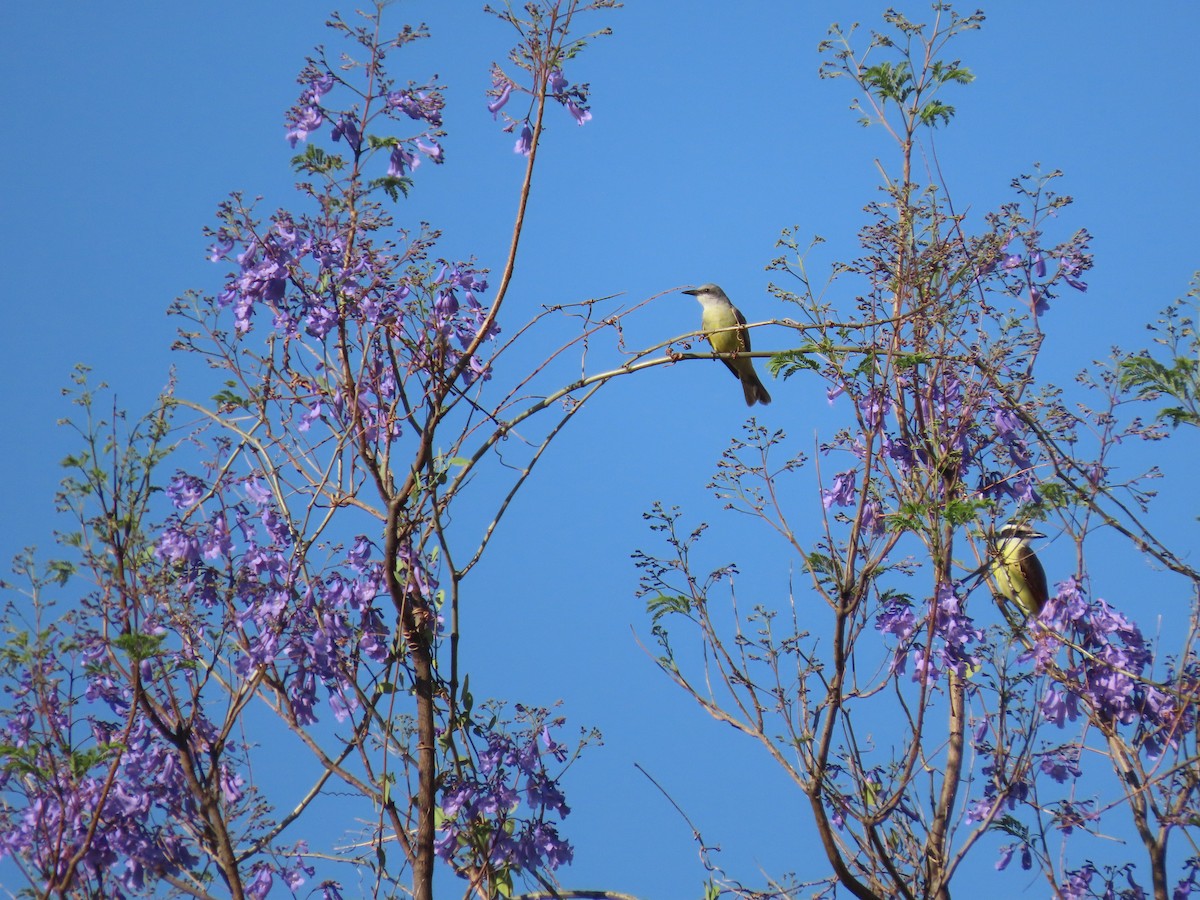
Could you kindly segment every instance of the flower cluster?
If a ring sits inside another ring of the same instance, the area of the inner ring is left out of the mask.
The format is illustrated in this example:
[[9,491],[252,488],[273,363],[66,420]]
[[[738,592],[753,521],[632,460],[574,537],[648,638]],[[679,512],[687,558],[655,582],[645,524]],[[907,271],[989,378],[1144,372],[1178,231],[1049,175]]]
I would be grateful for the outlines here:
[[[51,885],[89,886],[89,894],[118,897],[141,895],[161,876],[181,876],[199,866],[205,838],[190,825],[203,817],[195,783],[212,784],[226,820],[253,823],[261,806],[240,773],[246,763],[246,748],[222,735],[199,709],[192,709],[167,735],[146,716],[131,718],[135,691],[115,667],[97,630],[84,631],[65,644],[53,631],[42,636],[47,643],[40,665],[30,668],[10,693],[11,703],[0,726],[0,742],[12,751],[0,774],[0,789],[6,796],[0,807],[0,854],[21,858],[42,880],[38,890],[49,890]],[[160,690],[174,654],[164,652],[141,662],[144,691]],[[274,867],[294,890],[311,874],[298,859],[295,865]],[[82,696],[67,696],[77,668],[85,673],[86,688]],[[260,865],[254,876],[270,883],[272,866]]]
[[[175,587],[184,603],[189,600],[206,609],[234,608],[240,639],[232,658],[235,671],[247,678],[265,667],[276,671],[286,688],[295,721],[303,726],[317,722],[318,688],[325,687],[336,718],[343,721],[357,703],[352,685],[360,658],[380,662],[386,659],[392,638],[376,600],[385,592],[381,564],[371,559],[373,547],[365,536],[359,536],[346,556],[344,569],[321,575],[300,568],[292,552],[294,525],[257,476],[240,482],[243,498],[208,516],[196,515],[190,499],[205,488],[196,476],[179,473],[167,488],[168,495],[182,498],[175,504],[193,515],[171,519],[161,533],[155,550],[162,560],[176,566]],[[420,559],[410,552],[407,559],[408,577],[428,591],[431,578]],[[234,585],[219,597],[217,585]]]
[[[383,91],[378,113],[361,112],[355,107],[342,110],[331,110],[324,105],[324,99],[342,80],[322,61],[310,60],[300,77],[304,88],[296,102],[285,114],[286,138],[293,148],[319,130],[326,121],[331,121],[330,138],[333,143],[343,142],[356,158],[364,152],[364,130],[379,113],[393,121],[412,120],[420,124],[420,133],[404,137],[390,136],[384,143],[390,147],[388,176],[401,178],[417,167],[422,156],[439,164],[444,161],[444,150],[439,140],[442,135],[444,96],[434,77],[430,84]],[[423,32],[412,32],[408,38],[424,36]]]
[[[546,95],[564,107],[580,127],[593,118],[588,105],[588,84],[570,84],[560,69],[555,68],[546,74]],[[493,66],[493,84],[488,93],[490,99],[486,108],[496,118],[508,103],[514,92],[525,93],[534,96],[534,91],[520,86],[510,78],[497,66]],[[506,123],[503,129],[504,133],[512,133],[520,125],[519,133],[513,152],[527,157],[532,149],[533,131],[530,112],[526,112],[522,118],[516,119],[504,114]]]
[[1037,317],[1048,311],[1050,301],[1056,297],[1061,283],[1076,291],[1087,292],[1088,286],[1082,277],[1094,264],[1089,245],[1091,235],[1083,228],[1067,240],[1053,247],[1043,246],[1040,221],[1069,201],[1049,190],[1048,183],[1062,173],[1054,172],[1021,177],[1015,184],[1018,192],[1026,197],[1032,207],[1031,221],[1022,215],[1018,204],[1009,204],[1000,214],[989,216],[997,237],[996,243],[982,249],[975,266],[976,284],[982,286],[990,279],[997,279],[1006,293],[1026,301],[1033,316]]
[[571,812],[555,779],[547,773],[546,756],[562,764],[567,759],[567,749],[553,738],[550,729],[561,727],[562,719],[548,720],[546,710],[517,707],[523,725],[513,735],[494,730],[480,734],[485,746],[478,751],[475,765],[447,778],[441,795],[441,835],[437,843],[438,855],[464,871],[473,865],[485,866],[502,878],[508,873],[529,872],[541,869],[555,869],[572,861],[573,850],[569,842],[560,836],[552,818],[563,819]]
[[1066,680],[1052,684],[1041,704],[1043,716],[1060,727],[1079,718],[1083,704],[1105,723],[1135,727],[1135,743],[1151,760],[1158,757],[1166,745],[1175,746],[1181,735],[1191,732],[1196,722],[1196,705],[1184,698],[1193,697],[1200,682],[1195,671],[1186,669],[1159,683],[1147,677],[1153,658],[1152,648],[1136,625],[1101,599],[1086,599],[1080,582],[1073,577],[1057,585],[1057,590],[1035,622],[1036,644],[1030,655],[1041,669],[1048,669],[1062,642],[1079,649],[1078,662],[1068,671]]
[[[260,229],[247,212],[228,203],[221,211],[226,224],[219,230],[211,255],[214,260],[231,259],[238,264],[217,300],[219,307],[233,309],[237,334],[244,337],[252,330],[255,313],[263,307],[270,311],[273,332],[290,341],[310,341],[320,363],[316,371],[297,371],[293,383],[300,389],[290,401],[299,406],[296,425],[303,432],[323,418],[339,430],[364,429],[368,440],[395,440],[403,430],[400,395],[404,377],[416,375],[433,387],[442,383],[444,373],[462,366],[461,381],[467,385],[491,375],[480,344],[493,342],[501,329],[479,297],[487,289],[486,272],[468,262],[424,262],[432,239],[418,236],[400,251],[375,244],[363,234],[350,250],[341,232],[323,220],[278,213],[266,229]],[[363,358],[350,366],[358,382],[331,381],[324,373],[333,365],[333,340],[349,333],[357,335]],[[473,347],[468,363],[461,364],[462,353]]]
[[895,636],[899,642],[890,665],[893,674],[902,674],[912,665],[912,680],[929,683],[937,680],[945,671],[952,670],[962,676],[980,664],[972,648],[983,640],[983,632],[975,627],[972,620],[963,610],[956,585],[943,584],[938,587],[932,610],[935,645],[928,647],[922,639],[927,629],[919,627],[909,599],[893,596],[875,620],[876,631]]

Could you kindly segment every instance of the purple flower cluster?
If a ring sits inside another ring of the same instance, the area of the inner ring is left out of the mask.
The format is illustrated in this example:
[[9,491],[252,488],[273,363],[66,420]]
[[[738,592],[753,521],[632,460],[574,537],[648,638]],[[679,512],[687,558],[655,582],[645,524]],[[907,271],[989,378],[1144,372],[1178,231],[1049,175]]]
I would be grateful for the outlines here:
[[[1092,266],[1091,256],[1087,249],[1088,234],[1082,232],[1069,244],[1050,250],[1044,250],[1032,245],[1024,252],[1011,249],[1017,234],[1015,229],[1010,229],[997,255],[990,257],[978,270],[979,279],[992,275],[1001,279],[1010,294],[1025,299],[1035,318],[1049,311],[1049,301],[1055,297],[1054,289],[1060,281],[1079,292],[1087,292],[1088,285],[1079,277]],[[1053,272],[1048,269],[1047,257],[1056,265]]]
[[[403,138],[392,137],[387,140],[393,146],[389,158],[389,177],[403,177],[420,163],[418,153],[439,164],[444,161],[444,151],[438,139],[442,136],[444,97],[435,79],[431,84],[387,91],[382,109],[387,119],[398,120],[401,115],[422,124],[422,130],[419,134]],[[328,109],[321,103],[339,81],[327,67],[311,60],[301,77],[306,86],[297,101],[285,114],[286,137],[292,147],[306,140],[328,120],[334,122],[329,133],[332,143],[344,142],[356,158],[362,153],[365,143],[363,129],[371,123],[355,108],[339,111]]]
[[561,764],[567,757],[567,749],[552,738],[550,728],[562,727],[562,719],[547,721],[545,710],[517,707],[523,725],[512,735],[494,729],[480,734],[485,746],[477,752],[475,765],[447,777],[443,788],[441,833],[436,846],[438,855],[463,871],[482,865],[503,877],[508,873],[553,869],[573,861],[573,850],[569,842],[560,836],[552,818],[563,819],[571,812],[555,779],[547,773],[546,756]]
[[957,593],[957,585],[941,584],[932,605],[934,646],[927,646],[922,639],[927,629],[918,623],[910,601],[902,597],[892,597],[876,619],[875,628],[882,633],[894,635],[899,641],[891,665],[892,674],[902,674],[912,665],[912,680],[932,683],[949,669],[962,676],[980,664],[973,648],[983,640],[983,632],[974,627],[972,619],[962,610],[962,602]]
[[1057,590],[1035,622],[1036,645],[1029,654],[1040,668],[1048,668],[1062,642],[1079,649],[1078,660],[1067,673],[1067,684],[1055,680],[1041,702],[1043,716],[1060,727],[1079,718],[1084,705],[1102,720],[1113,725],[1134,726],[1136,744],[1151,759],[1158,758],[1166,745],[1174,747],[1182,735],[1191,732],[1196,722],[1196,705],[1183,698],[1193,697],[1200,686],[1200,673],[1186,669],[1159,683],[1146,677],[1153,661],[1152,649],[1138,626],[1101,599],[1087,600],[1079,581],[1072,577],[1057,585]]
[[[273,331],[290,340],[303,340],[302,333],[323,344],[348,331],[360,335],[364,359],[353,366],[360,379],[335,393],[319,390],[298,398],[297,427],[303,432],[325,417],[340,430],[364,429],[368,440],[393,440],[401,435],[403,418],[392,413],[401,407],[398,375],[438,375],[431,381],[441,383],[441,374],[459,366],[463,352],[477,342],[477,336],[490,343],[501,331],[478,296],[487,289],[486,273],[469,263],[439,260],[432,266],[415,263],[428,251],[429,242],[418,238],[401,254],[374,245],[366,236],[360,237],[351,252],[340,232],[321,220],[279,213],[265,232],[229,204],[222,209],[226,224],[218,233],[211,257],[235,260],[238,266],[218,298],[220,308],[233,308],[237,333],[243,337],[251,331],[256,310],[264,306],[271,310]],[[465,385],[490,377],[489,366],[476,347],[460,376]],[[404,355],[402,372],[396,369],[397,352]],[[315,388],[318,380],[306,378],[303,383]]]
[[[546,95],[563,106],[580,127],[593,118],[588,103],[588,84],[571,85],[560,69],[553,69],[546,76]],[[520,86],[510,78],[499,67],[493,66],[493,84],[487,95],[491,98],[486,108],[496,118],[511,99],[514,91],[534,95],[533,91]],[[517,120],[504,113],[505,121],[504,132],[511,133],[520,125],[518,138],[514,146],[514,153],[528,156],[532,149],[533,131],[529,112]]]
[[[240,482],[244,499],[227,505],[214,515],[171,519],[161,533],[156,550],[163,561],[176,566],[175,587],[181,598],[213,611],[232,608],[239,636],[232,658],[235,671],[247,679],[260,669],[271,668],[287,687],[292,713],[302,727],[317,721],[318,689],[324,687],[336,718],[343,720],[357,703],[352,685],[360,658],[380,662],[386,658],[392,637],[375,600],[384,592],[382,566],[371,558],[372,545],[361,535],[345,559],[345,568],[322,575],[301,571],[292,553],[294,525],[256,477]],[[411,552],[406,560],[411,580],[428,590],[431,577]],[[199,490],[196,477],[180,473],[169,485],[168,495],[181,493],[184,484]],[[219,598],[217,585],[234,585],[232,591]]]
[[[191,825],[206,818],[195,785],[212,785],[225,820],[252,822],[258,804],[239,772],[246,763],[245,748],[225,735],[196,707],[184,707],[167,732],[151,716],[130,717],[135,694],[115,665],[98,630],[84,631],[65,643],[55,632],[43,635],[46,651],[39,666],[27,668],[24,678],[10,690],[10,704],[0,725],[0,740],[11,752],[0,774],[0,789],[6,800],[0,807],[0,856],[18,856],[40,880],[39,891],[69,885],[92,896],[120,897],[142,894],[162,876],[181,876],[200,865],[203,838]],[[143,690],[158,692],[168,679],[183,687],[194,667],[171,669],[185,654],[164,652],[140,662]],[[298,859],[296,865],[274,867],[294,889],[302,883],[307,870]],[[79,697],[66,694],[82,671],[87,690]],[[271,879],[271,867],[260,865],[256,877]],[[187,696],[176,689],[176,701]]]
[[301,94],[296,104],[285,114],[285,121],[289,129],[286,137],[293,148],[300,141],[307,140],[308,135],[320,128],[324,121],[325,115],[321,105],[321,100],[333,87],[335,82],[332,73],[326,71],[319,73],[313,72],[305,90]]
[[[42,876],[61,884],[70,861],[77,856],[76,884],[108,885],[120,897],[123,891],[138,893],[145,887],[147,875],[177,874],[198,863],[191,849],[192,838],[183,824],[199,815],[174,750],[143,724],[130,733],[124,751],[108,741],[117,726],[104,720],[102,712],[89,714],[97,740],[92,760],[80,749],[60,756],[53,744],[42,743],[21,725],[20,702],[16,713],[3,724],[4,741],[38,751],[26,760],[25,773],[18,783],[9,780],[12,768],[8,767],[0,782],[6,791],[23,790],[27,803],[22,810],[0,813],[0,856],[11,855],[27,860]],[[240,800],[240,786],[226,773],[231,789],[230,802]],[[114,759],[118,763],[110,785],[107,775]],[[101,823],[89,837],[92,821],[98,817]],[[91,761],[86,772],[77,771]]]
[[[1150,895],[1134,880],[1132,863],[1119,866],[1105,866],[1102,873],[1091,861],[1087,861],[1079,869],[1065,871],[1067,881],[1057,886],[1057,895],[1067,900],[1090,900],[1097,897],[1112,898],[1120,897],[1132,900],[1144,900]],[[1180,883],[1173,895],[1174,900],[1183,900],[1187,895],[1186,880]],[[1101,882],[1098,886],[1093,884],[1097,879]],[[1119,881],[1124,881],[1124,887],[1119,886]]]
[[[462,351],[468,350],[482,331],[485,340],[493,340],[500,332],[500,327],[493,321],[488,321],[487,310],[479,302],[477,294],[487,289],[486,273],[476,270],[465,264],[451,264],[443,261],[440,270],[427,288],[434,298],[432,309],[424,309],[424,320],[427,334],[431,339],[424,343],[425,352],[416,356],[413,364],[427,368],[439,362],[449,367],[458,366]],[[471,357],[463,375],[466,384],[481,380],[487,380],[491,377],[490,368],[476,352]],[[441,359],[436,361],[428,358],[430,352],[439,354]]]

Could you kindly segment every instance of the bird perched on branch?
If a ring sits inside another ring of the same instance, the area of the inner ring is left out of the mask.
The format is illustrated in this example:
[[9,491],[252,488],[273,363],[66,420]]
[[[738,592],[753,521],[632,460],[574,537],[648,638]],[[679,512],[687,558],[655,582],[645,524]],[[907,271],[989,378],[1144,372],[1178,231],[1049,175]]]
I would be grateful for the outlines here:
[[990,569],[991,580],[998,596],[1017,605],[1027,617],[1038,615],[1048,599],[1047,579],[1043,566],[1029,545],[1032,539],[1046,537],[1025,522],[1009,521],[998,533],[994,560]]
[[682,292],[694,296],[702,307],[701,329],[707,333],[707,338],[715,352],[734,355],[721,360],[741,382],[747,406],[752,406],[757,402],[769,405],[771,397],[757,375],[751,357],[738,355],[751,352],[751,343],[745,317],[731,302],[722,289],[715,284],[709,283],[691,289],[687,289]]

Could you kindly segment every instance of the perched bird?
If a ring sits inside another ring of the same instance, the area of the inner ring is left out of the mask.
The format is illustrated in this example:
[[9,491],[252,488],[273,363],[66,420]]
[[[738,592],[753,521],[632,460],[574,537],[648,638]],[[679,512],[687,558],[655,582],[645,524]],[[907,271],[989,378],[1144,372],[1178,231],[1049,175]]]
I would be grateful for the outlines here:
[[998,531],[995,558],[991,566],[990,573],[996,592],[1002,599],[1013,602],[1028,616],[1037,616],[1048,599],[1047,579],[1044,568],[1030,546],[1031,539],[1046,537],[1025,522],[1011,521]]
[[[685,294],[693,295],[702,306],[701,329],[707,332],[707,340],[717,353],[741,354],[747,353],[752,349],[744,315],[734,306],[721,288],[715,284],[709,283],[695,288],[683,290]],[[752,406],[757,402],[769,405],[771,397],[756,374],[751,357],[746,356],[721,359],[734,375],[741,381],[747,406]]]

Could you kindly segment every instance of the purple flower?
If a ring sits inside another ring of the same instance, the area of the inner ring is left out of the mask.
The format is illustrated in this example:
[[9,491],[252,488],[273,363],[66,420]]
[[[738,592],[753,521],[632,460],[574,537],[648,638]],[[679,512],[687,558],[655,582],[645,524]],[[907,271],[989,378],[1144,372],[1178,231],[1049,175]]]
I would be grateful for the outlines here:
[[270,502],[272,496],[270,490],[263,485],[258,478],[249,478],[244,485],[244,489],[247,496],[251,501],[260,506]]
[[997,408],[993,414],[993,424],[999,437],[1003,439],[1007,439],[1015,434],[1021,426],[1021,420],[1013,411],[1001,408]]
[[1013,496],[1023,505],[1030,505],[1040,503],[1040,496],[1034,489],[1032,480],[1026,475],[1022,475],[1014,480],[1012,487]]
[[235,245],[234,241],[222,232],[218,234],[218,241],[209,248],[209,259],[213,262],[218,262],[225,258]]
[[572,99],[567,99],[566,104],[569,113],[575,118],[577,125],[582,126],[592,119],[592,115],[586,106],[578,105]]
[[316,79],[310,82],[310,96],[314,101],[318,100],[331,90],[335,83],[334,76],[329,72],[325,72]]
[[365,535],[358,535],[355,540],[355,545],[349,550],[347,555],[349,564],[358,572],[363,572],[368,564],[372,550],[372,544],[369,538]]
[[549,92],[553,94],[561,94],[566,90],[568,83],[565,77],[559,69],[554,69],[549,74],[547,84]]
[[1067,692],[1056,686],[1051,686],[1042,701],[1041,706],[1042,713],[1045,718],[1060,728],[1064,727],[1067,721],[1076,721],[1080,714],[1077,697],[1074,692]]
[[212,560],[220,558],[228,559],[232,553],[232,543],[225,517],[219,513],[215,513],[209,523],[209,533],[203,544],[203,555],[205,559]]
[[309,430],[314,422],[318,420],[322,414],[322,404],[320,400],[316,400],[311,406],[300,418],[297,427],[300,432],[305,432]]
[[389,159],[388,177],[403,177],[407,172],[416,168],[420,163],[420,158],[406,149],[401,145],[397,145],[392,149]]
[[264,866],[258,869],[252,882],[246,886],[246,892],[247,896],[256,900],[263,900],[268,894],[271,888],[273,881],[273,876],[271,871],[268,867]]
[[338,315],[336,311],[322,306],[311,307],[305,317],[305,332],[321,340],[334,328],[338,321]]
[[348,146],[357,153],[361,146],[361,136],[357,126],[352,117],[344,114],[331,132],[332,139],[336,142],[345,137]]
[[855,501],[857,470],[849,470],[835,476],[833,487],[822,491],[822,503],[825,509],[829,509],[835,505],[845,507],[853,505]]
[[1046,274],[1046,265],[1042,253],[1039,251],[1034,253],[1031,261],[1036,277],[1043,278]]
[[506,82],[498,96],[491,102],[487,104],[488,111],[492,113],[495,120],[500,109],[504,107],[510,98],[512,87],[511,83]]
[[877,616],[875,628],[882,633],[895,635],[901,642],[907,641],[915,630],[915,616],[912,610],[910,602],[904,599],[893,598],[885,610]]
[[885,530],[882,504],[877,500],[872,499],[865,504],[862,510],[861,526],[863,531],[870,536],[877,537],[884,534]]
[[488,381],[491,377],[491,368],[476,355],[473,355],[470,360],[468,368],[464,373],[464,378],[469,385],[479,380]]
[[155,556],[165,561],[179,563],[194,563],[200,559],[200,547],[195,535],[188,533],[177,527],[168,527],[160,536],[155,548]]
[[308,135],[319,128],[323,123],[324,119],[322,111],[316,106],[307,106],[292,117],[291,127],[285,135],[293,149],[299,141],[306,140]]
[[435,90],[431,93],[423,91],[400,90],[388,94],[388,102],[391,107],[400,110],[412,119],[425,121],[435,128],[441,127],[442,122],[441,111],[444,105],[444,101],[440,93]]
[[529,121],[525,119],[521,129],[520,135],[514,146],[514,153],[521,154],[527,156],[531,154],[533,133]]
[[942,653],[942,660],[946,667],[951,667],[963,674],[968,666],[978,666],[978,661],[968,650],[969,646],[984,639],[982,631],[973,627],[973,622],[962,610],[961,600],[957,595],[956,586],[949,584],[942,584],[938,586],[935,625],[936,633],[945,641],[945,647]]
[[912,450],[908,443],[902,439],[892,439],[890,435],[884,434],[881,440],[881,449],[884,455],[895,463],[902,473],[906,474],[912,470],[915,462],[915,458]]
[[1060,784],[1066,783],[1069,778],[1076,778],[1083,774],[1078,764],[1078,751],[1070,752],[1060,750],[1056,752],[1045,754],[1040,761],[1040,770]]
[[175,476],[168,485],[166,489],[166,494],[176,509],[185,509],[200,501],[206,490],[206,485],[197,477],[178,470]]
[[876,428],[881,425],[885,417],[891,410],[893,406],[891,399],[885,392],[872,388],[867,393],[857,404],[867,426],[871,428]]
[[434,309],[439,321],[445,321],[451,318],[458,312],[459,306],[457,299],[452,290],[443,290],[438,293],[434,303]]
[[1034,285],[1030,285],[1028,291],[1028,300],[1035,316],[1040,316],[1047,312],[1049,308],[1044,292],[1038,287]]
[[[968,804],[965,810],[965,823],[972,824],[985,821],[992,812],[992,802],[985,799],[982,799]],[[1002,865],[998,863],[996,869],[1003,869]]]
[[1066,283],[1072,287],[1082,292],[1087,292],[1087,284],[1076,277],[1082,271],[1082,265],[1077,259],[1065,257],[1060,260],[1060,270]]
[[540,736],[546,751],[550,753],[558,762],[565,762],[567,755],[567,748],[563,745],[554,741],[550,734],[548,726],[542,729]]
[[444,161],[443,152],[443,148],[434,140],[431,137],[428,144],[418,139],[416,145],[420,151],[430,158],[435,163],[439,164]]

